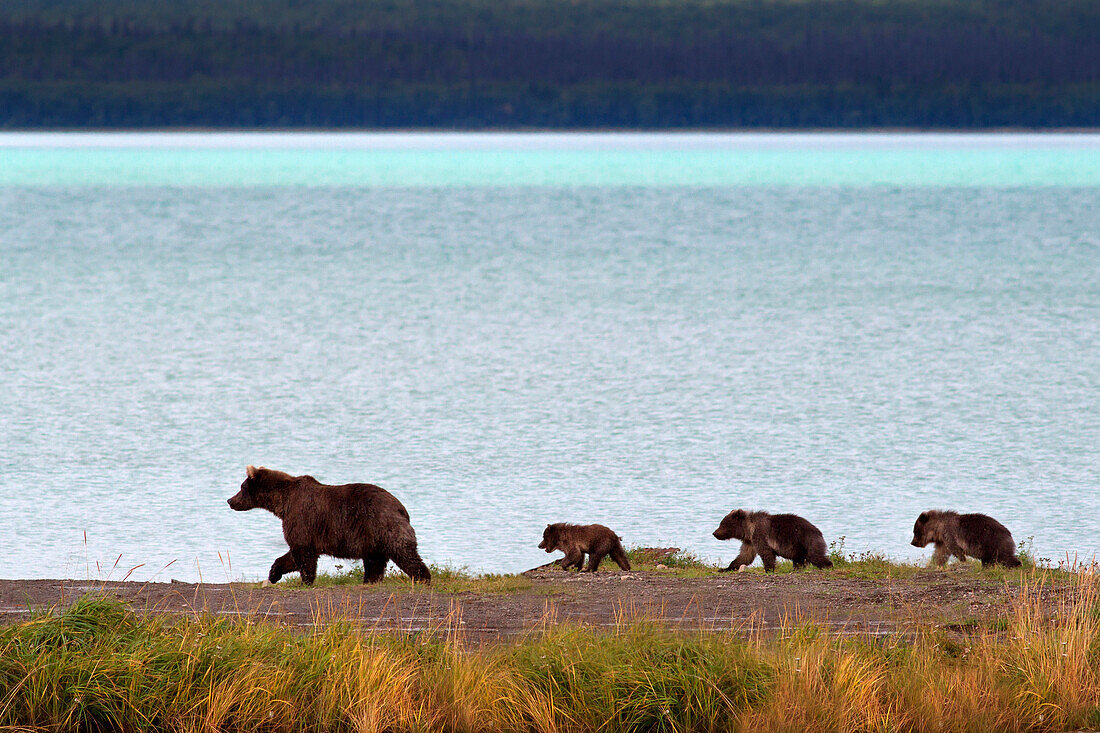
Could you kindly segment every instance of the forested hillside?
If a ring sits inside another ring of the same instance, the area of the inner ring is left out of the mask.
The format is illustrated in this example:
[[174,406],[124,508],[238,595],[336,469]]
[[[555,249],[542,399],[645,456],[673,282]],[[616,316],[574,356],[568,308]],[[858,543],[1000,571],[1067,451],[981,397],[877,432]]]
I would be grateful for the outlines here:
[[1100,3],[1095,0],[251,0],[0,0],[0,126],[11,127],[520,127],[1043,127],[1100,125]]

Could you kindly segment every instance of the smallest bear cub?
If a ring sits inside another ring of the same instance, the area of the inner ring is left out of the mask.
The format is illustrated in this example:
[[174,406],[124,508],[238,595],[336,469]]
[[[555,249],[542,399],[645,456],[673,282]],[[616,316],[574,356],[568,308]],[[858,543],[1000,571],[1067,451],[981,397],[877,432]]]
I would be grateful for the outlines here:
[[565,552],[565,557],[561,562],[562,570],[568,570],[573,567],[581,569],[587,552],[588,555],[587,572],[596,572],[601,561],[609,554],[622,570],[628,571],[632,568],[621,543],[621,538],[607,527],[599,524],[581,525],[563,523],[547,524],[539,548],[549,553],[559,550]]
[[739,509],[731,512],[724,517],[713,536],[720,540],[738,539],[742,541],[740,553],[724,571],[736,571],[751,564],[759,553],[766,573],[775,571],[776,555],[793,560],[795,569],[803,568],[808,561],[819,568],[830,568],[833,564],[826,555],[826,543],[820,530],[804,518],[791,514],[771,514],[761,511],[747,511]]
[[983,565],[999,563],[1007,567],[1020,567],[1021,563],[1016,554],[1016,546],[1009,530],[994,518],[980,513],[962,514],[952,511],[929,510],[921,513],[915,523],[911,544],[919,548],[934,542],[933,562],[939,566],[944,566],[952,554],[963,562],[969,556],[978,558]]

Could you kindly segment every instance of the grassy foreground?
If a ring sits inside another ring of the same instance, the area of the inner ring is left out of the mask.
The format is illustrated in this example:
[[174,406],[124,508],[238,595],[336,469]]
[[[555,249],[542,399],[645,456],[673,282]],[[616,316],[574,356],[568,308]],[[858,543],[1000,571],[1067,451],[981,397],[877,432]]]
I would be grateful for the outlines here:
[[780,632],[761,633],[748,626],[736,633],[673,632],[655,620],[625,619],[608,632],[547,624],[516,643],[475,647],[441,621],[440,634],[412,636],[368,632],[338,620],[305,632],[248,618],[168,617],[137,615],[116,602],[87,595],[62,613],[46,613],[27,622],[0,629],[0,729],[50,730],[291,731],[724,731],[728,730],[947,731],[1054,731],[1100,727],[1100,579],[1092,572],[1073,574],[1073,590],[1052,614],[1036,599],[1051,573],[1036,569],[1022,580],[1006,622],[959,635],[931,626],[894,635],[838,638],[809,620],[794,620]]

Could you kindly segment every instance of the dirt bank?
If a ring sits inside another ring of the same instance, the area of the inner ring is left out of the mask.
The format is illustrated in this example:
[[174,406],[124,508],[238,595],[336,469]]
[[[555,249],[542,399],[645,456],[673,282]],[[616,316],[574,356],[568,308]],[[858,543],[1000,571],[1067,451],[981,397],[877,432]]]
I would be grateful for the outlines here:
[[248,584],[93,582],[70,580],[0,580],[0,623],[11,623],[26,619],[33,610],[64,607],[85,593],[106,594],[144,612],[175,614],[208,613],[233,616],[255,616],[289,625],[310,626],[336,616],[348,617],[366,628],[418,632],[460,629],[471,639],[510,638],[547,623],[573,623],[606,628],[624,619],[654,616],[679,627],[712,629],[773,628],[787,620],[805,618],[822,622],[834,633],[883,633],[931,623],[953,629],[980,628],[994,623],[1011,611],[1012,599],[1024,592],[1038,597],[1051,610],[1068,591],[1068,585],[996,581],[969,567],[946,571],[926,570],[904,577],[853,578],[823,571],[768,575],[758,572],[682,577],[658,571],[602,572],[596,575],[543,570],[527,573],[520,589],[497,593],[465,591],[449,592],[390,582],[385,586],[342,585],[312,589]]

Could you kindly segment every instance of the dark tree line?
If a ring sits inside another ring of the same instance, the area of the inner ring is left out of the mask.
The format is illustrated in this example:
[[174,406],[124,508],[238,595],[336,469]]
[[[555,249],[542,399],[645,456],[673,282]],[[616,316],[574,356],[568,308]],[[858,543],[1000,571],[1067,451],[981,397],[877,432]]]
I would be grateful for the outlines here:
[[0,5],[0,125],[11,127],[276,126],[458,127],[915,126],[1100,126],[1100,4],[1094,0],[712,0],[227,0],[28,0],[10,8]]

